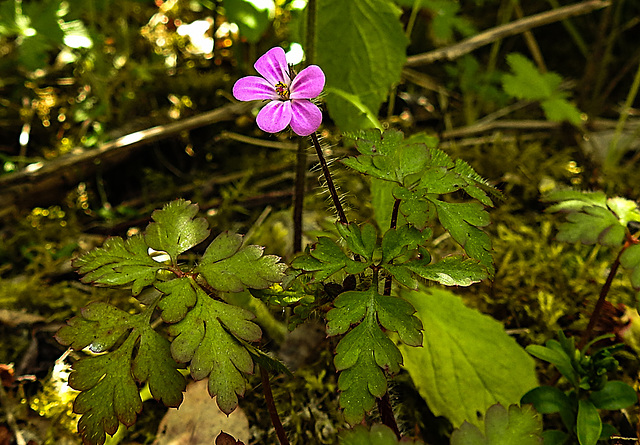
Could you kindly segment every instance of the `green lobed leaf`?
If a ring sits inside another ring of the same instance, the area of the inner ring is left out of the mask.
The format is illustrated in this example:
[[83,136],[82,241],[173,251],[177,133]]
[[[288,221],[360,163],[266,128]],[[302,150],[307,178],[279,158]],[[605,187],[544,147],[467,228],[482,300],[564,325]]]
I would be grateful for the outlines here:
[[380,326],[392,331],[397,331],[401,340],[409,345],[418,345],[422,343],[421,323],[413,316],[414,308],[407,302],[397,297],[380,295],[372,288],[366,291],[348,291],[339,295],[334,302],[335,307],[327,315],[327,332],[329,336],[343,334],[354,324],[359,323],[342,338],[337,347],[334,363],[338,371],[342,371],[338,383],[341,392],[340,404],[344,411],[345,419],[352,425],[362,420],[365,413],[371,410],[375,402],[375,397],[382,397],[386,392],[386,380],[383,370],[390,373],[398,373],[402,362],[402,356],[396,345],[385,335]]
[[554,122],[568,122],[576,126],[580,126],[583,122],[582,118],[582,114],[578,108],[563,97],[552,97],[541,102],[541,106],[547,119]]
[[400,444],[407,445],[419,445],[424,443],[416,439],[415,441],[405,437],[400,441],[392,430],[385,425],[379,424],[374,424],[369,431],[364,425],[356,425],[353,429],[343,431],[339,437],[339,445],[396,445]]
[[419,230],[414,227],[405,225],[399,227],[390,229],[385,232],[382,241],[382,263],[388,263],[402,255],[408,250],[413,250],[428,240],[432,235],[432,229]]
[[78,268],[78,272],[84,275],[82,282],[106,286],[123,286],[131,284],[133,294],[138,295],[144,287],[151,284],[155,281],[157,271],[166,267],[152,259],[148,252],[148,247],[141,235],[137,235],[125,241],[120,237],[107,239],[102,247],[91,251],[74,260],[73,265]]
[[183,277],[164,282],[159,282],[155,284],[156,289],[164,294],[158,304],[158,308],[162,311],[161,316],[166,323],[175,323],[183,319],[189,309],[195,305],[196,301],[196,290],[197,284],[190,278],[186,277]]
[[640,222],[640,210],[636,202],[619,197],[615,197],[607,199],[607,206],[616,216],[622,225],[625,226],[631,221]]
[[273,255],[263,255],[263,248],[256,245],[242,246],[242,239],[241,235],[223,232],[214,239],[205,252],[195,271],[201,273],[209,285],[214,289],[225,292],[239,292],[247,288],[263,289],[269,287],[272,283],[281,282],[284,277],[285,264],[279,263],[280,257]]
[[476,202],[462,203],[451,203],[442,201],[435,199],[431,199],[437,210],[437,214],[440,221],[444,228],[450,233],[454,240],[460,244],[464,249],[468,256],[479,261],[487,270],[492,277],[495,270],[491,253],[491,242],[487,234],[479,228],[488,225],[490,221],[489,216],[481,204]]
[[558,74],[550,72],[546,73],[540,73],[535,65],[526,57],[518,53],[511,53],[506,56],[506,60],[514,74],[507,74],[503,75],[502,82],[503,88],[507,94],[518,99],[535,100],[550,99],[563,80]]
[[415,273],[419,276],[426,279],[437,282],[446,286],[468,286],[487,278],[487,273],[486,268],[477,261],[473,259],[465,259],[459,256],[449,256],[435,263],[431,264],[422,260],[415,260],[403,265],[408,269]]
[[547,208],[546,212],[552,212],[563,211],[568,212],[575,211],[579,211],[586,206],[592,205],[606,208],[607,204],[607,199],[605,193],[600,191],[592,192],[587,192],[567,189],[565,190],[555,190],[545,195],[542,200],[545,202],[555,202],[557,203]]
[[169,327],[169,334],[175,337],[171,345],[171,352],[175,360],[181,363],[190,362],[191,375],[197,381],[209,376],[208,390],[211,396],[217,396],[217,403],[221,410],[227,414],[234,410],[238,402],[237,396],[243,396],[245,389],[245,381],[242,373],[249,374],[253,373],[253,362],[248,351],[238,339],[251,342],[261,339],[261,329],[249,320],[254,318],[253,314],[241,308],[211,298],[198,286],[196,290],[197,302],[181,321]]
[[354,136],[357,150],[363,155],[353,158],[348,158],[341,160],[344,164],[360,172],[376,178],[403,184],[409,176],[420,172],[427,166],[428,158],[428,150],[425,144],[407,144],[404,140],[404,134],[398,130],[387,130],[382,134],[377,128],[357,132]]
[[476,411],[483,412],[494,403],[510,404],[517,403],[526,392],[538,385],[533,360],[514,340],[506,334],[501,324],[489,317],[464,306],[459,297],[444,289],[428,288],[416,292],[402,291],[402,295],[415,307],[424,327],[425,334],[422,348],[410,348],[400,345],[406,368],[420,393],[436,416],[443,415],[456,427],[466,420],[478,426],[481,422],[476,415]]
[[343,269],[350,274],[358,274],[365,270],[369,263],[356,261],[349,258],[335,242],[327,237],[319,237],[317,242],[309,253],[298,257],[291,262],[292,267],[303,270],[308,272],[312,272],[316,281],[323,281],[335,273]]
[[624,239],[626,227],[620,224],[617,218],[609,209],[596,206],[588,206],[582,208],[581,212],[574,212],[567,215],[567,222],[560,225],[557,239],[561,241],[572,242],[576,242],[580,241],[584,244],[600,244],[610,246],[619,246]]
[[[379,109],[392,85],[400,81],[400,74],[406,60],[406,50],[407,41],[400,19],[401,10],[390,2],[385,0],[320,0],[317,5],[317,35],[323,37],[316,40],[316,63],[321,66],[326,76],[326,87],[339,89],[359,97],[363,105],[377,115]],[[326,101],[329,112],[335,123],[344,131],[348,131],[371,127],[370,122],[365,113],[359,110],[342,97],[332,93],[327,95]]]
[[371,223],[363,224],[361,227],[356,224],[344,224],[338,221],[336,224],[338,231],[345,241],[352,252],[361,256],[368,261],[372,261],[373,252],[377,244],[377,233],[375,228]]
[[595,445],[599,439],[602,428],[602,423],[598,411],[590,400],[578,400],[578,411],[576,425],[576,431],[580,445]]
[[148,382],[152,396],[168,406],[178,406],[182,400],[182,393],[186,384],[184,377],[177,371],[178,365],[169,355],[169,342],[154,331],[149,324],[149,318],[153,312],[154,305],[149,306],[144,313],[132,315],[104,303],[93,303],[84,309],[81,316],[72,319],[55,334],[58,341],[77,350],[89,346],[91,350],[105,353],[99,356],[83,358],[74,363],[68,384],[81,392],[74,403],[74,411],[82,415],[78,425],[78,430],[86,444],[104,444],[106,433],[113,435],[121,422],[128,426],[134,423],[142,405],[136,380],[141,383]]
[[150,217],[155,221],[151,223],[146,227],[144,238],[148,246],[158,251],[164,251],[170,256],[172,263],[176,264],[178,255],[188,250],[206,239],[210,232],[208,222],[203,218],[195,218],[199,210],[198,206],[186,200],[181,199],[167,203],[161,210],[155,210]]
[[620,263],[624,268],[632,270],[631,280],[632,286],[636,289],[640,289],[640,244],[635,244],[625,250],[622,254],[620,258]]
[[435,205],[430,200],[426,199],[422,192],[409,190],[403,187],[397,187],[393,189],[394,198],[402,200],[399,209],[400,213],[405,216],[407,222],[413,225],[420,230],[424,230],[429,223],[435,218],[437,214]]
[[501,404],[495,404],[487,410],[485,420],[484,435],[477,426],[467,422],[463,423],[460,427],[451,434],[451,445],[542,445],[542,418],[529,406],[518,407],[512,404],[507,411]]

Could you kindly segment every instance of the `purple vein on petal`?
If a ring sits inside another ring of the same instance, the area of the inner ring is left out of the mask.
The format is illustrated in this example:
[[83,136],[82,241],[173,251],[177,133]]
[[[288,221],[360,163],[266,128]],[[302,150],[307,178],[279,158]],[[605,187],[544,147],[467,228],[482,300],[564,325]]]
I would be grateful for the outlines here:
[[314,104],[308,100],[291,100],[292,108],[292,113],[290,125],[293,131],[300,136],[307,136],[316,131],[319,127],[322,121],[322,114],[319,108]]
[[282,131],[288,126],[292,118],[292,112],[291,101],[271,101],[261,109],[256,118],[257,123],[259,128],[266,132],[275,133]]
[[267,99],[272,100],[279,98],[272,85],[263,78],[255,76],[248,76],[240,79],[233,85],[233,96],[237,99],[242,101],[259,100]]
[[317,97],[323,90],[325,82],[325,77],[323,72],[317,65],[311,65],[300,72],[295,78],[290,87],[291,95],[291,99],[311,99]]
[[284,50],[280,47],[274,47],[263,55],[255,62],[254,66],[257,72],[260,74],[269,82],[274,86],[279,82],[283,82],[289,85],[288,73],[288,67]]

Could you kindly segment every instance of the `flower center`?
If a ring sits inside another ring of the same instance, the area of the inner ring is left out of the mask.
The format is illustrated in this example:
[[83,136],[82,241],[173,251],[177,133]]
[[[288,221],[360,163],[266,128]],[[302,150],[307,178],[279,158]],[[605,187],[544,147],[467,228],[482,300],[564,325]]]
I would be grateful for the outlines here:
[[278,95],[283,99],[285,100],[289,100],[290,90],[289,92],[289,87],[282,82],[278,82],[275,86],[275,90]]

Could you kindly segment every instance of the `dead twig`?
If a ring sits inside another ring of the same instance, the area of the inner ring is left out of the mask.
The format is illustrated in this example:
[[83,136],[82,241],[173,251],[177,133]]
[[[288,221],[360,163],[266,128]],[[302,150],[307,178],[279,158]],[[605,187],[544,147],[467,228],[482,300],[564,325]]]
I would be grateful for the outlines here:
[[450,46],[425,53],[408,57],[405,66],[418,66],[428,64],[440,60],[453,60],[483,46],[505,37],[515,35],[539,26],[563,20],[569,17],[581,15],[610,6],[611,0],[590,0],[548,11],[543,13],[537,14],[503,25],[488,30]]

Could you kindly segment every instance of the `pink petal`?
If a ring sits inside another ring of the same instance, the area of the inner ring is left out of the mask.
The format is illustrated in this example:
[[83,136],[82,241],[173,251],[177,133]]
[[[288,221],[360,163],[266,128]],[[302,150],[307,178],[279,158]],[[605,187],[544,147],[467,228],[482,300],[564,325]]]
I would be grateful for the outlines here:
[[234,84],[233,91],[233,96],[237,99],[242,101],[259,100],[269,99],[271,100],[279,98],[272,85],[263,78],[255,76],[248,76],[240,79]]
[[317,97],[323,90],[325,82],[325,76],[321,68],[315,65],[311,65],[300,72],[294,79],[290,87],[290,95],[291,99],[311,99]]
[[288,126],[292,118],[292,110],[291,101],[271,101],[264,107],[260,111],[257,116],[256,121],[259,128],[266,132],[275,133],[282,131]]
[[280,47],[274,47],[263,55],[255,62],[254,66],[258,73],[262,75],[269,83],[274,86],[279,82],[283,82],[287,85],[290,84],[288,64],[287,63],[284,50]]
[[291,102],[292,114],[290,124],[293,131],[300,136],[307,136],[316,131],[319,127],[322,121],[322,114],[319,108],[309,100],[292,100]]

